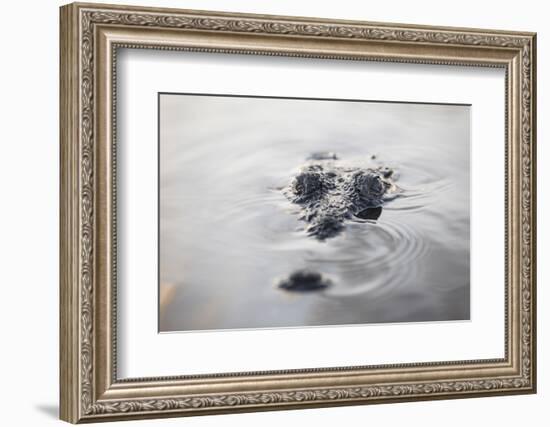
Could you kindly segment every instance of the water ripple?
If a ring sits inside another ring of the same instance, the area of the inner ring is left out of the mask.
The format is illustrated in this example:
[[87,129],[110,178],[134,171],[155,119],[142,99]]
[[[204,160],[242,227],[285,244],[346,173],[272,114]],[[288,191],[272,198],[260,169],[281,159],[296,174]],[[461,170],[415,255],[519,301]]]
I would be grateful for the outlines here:
[[335,286],[324,294],[328,297],[347,297],[366,294],[375,298],[380,298],[391,293],[415,279],[418,261],[425,256],[429,249],[425,239],[416,232],[414,228],[403,222],[387,220],[365,224],[355,224],[332,250],[322,256],[313,255],[305,260],[309,268],[315,268],[330,275],[335,275],[339,277]]

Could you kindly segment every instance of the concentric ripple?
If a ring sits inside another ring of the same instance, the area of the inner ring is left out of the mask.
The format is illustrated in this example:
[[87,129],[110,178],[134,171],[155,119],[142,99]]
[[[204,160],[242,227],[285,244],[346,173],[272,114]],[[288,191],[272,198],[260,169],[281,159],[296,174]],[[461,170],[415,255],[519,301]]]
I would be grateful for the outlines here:
[[392,220],[383,220],[378,222],[366,221],[357,221],[344,238],[336,242],[330,250],[315,254],[310,251],[310,256],[305,259],[309,268],[315,268],[339,279],[333,287],[324,294],[328,297],[344,297],[368,294],[369,296],[378,298],[395,292],[396,288],[403,286],[415,278],[416,270],[420,259],[425,256],[429,249],[426,240],[421,237],[413,227],[406,223]]

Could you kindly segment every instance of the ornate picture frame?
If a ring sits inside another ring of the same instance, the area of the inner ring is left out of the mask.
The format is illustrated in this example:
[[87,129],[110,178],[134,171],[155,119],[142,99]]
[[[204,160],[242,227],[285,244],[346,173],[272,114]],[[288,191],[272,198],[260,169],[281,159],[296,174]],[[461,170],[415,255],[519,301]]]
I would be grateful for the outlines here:
[[[532,33],[345,21],[76,3],[61,7],[60,64],[61,210],[60,227],[60,418],[71,423],[285,409],[531,393],[536,392],[536,100],[536,35]],[[117,345],[116,322],[117,305],[116,162],[116,61],[118,48],[185,51],[423,64],[499,67],[506,72],[505,184],[506,188],[505,237],[506,245],[504,358],[495,359],[322,368],[129,379],[117,378]]]

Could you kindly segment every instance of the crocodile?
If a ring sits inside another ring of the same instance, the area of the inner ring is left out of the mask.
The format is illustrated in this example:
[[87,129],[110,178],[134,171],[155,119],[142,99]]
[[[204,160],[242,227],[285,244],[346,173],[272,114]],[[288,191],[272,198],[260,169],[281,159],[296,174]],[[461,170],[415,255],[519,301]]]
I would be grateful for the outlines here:
[[[342,162],[337,154],[332,152],[322,153],[313,153],[299,171],[282,190],[287,199],[300,207],[299,219],[307,223],[305,230],[308,235],[320,241],[335,237],[343,232],[348,221],[355,217],[364,220],[376,220],[381,215],[383,204],[394,198],[397,191],[395,183],[396,175],[393,169],[381,166],[365,167],[355,164]],[[371,160],[376,158],[372,155]]]

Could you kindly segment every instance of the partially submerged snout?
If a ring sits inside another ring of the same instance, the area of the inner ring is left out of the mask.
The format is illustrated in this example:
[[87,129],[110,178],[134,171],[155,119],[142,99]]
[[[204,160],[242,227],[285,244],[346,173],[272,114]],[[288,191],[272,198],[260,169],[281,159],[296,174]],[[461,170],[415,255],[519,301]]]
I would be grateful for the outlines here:
[[345,228],[345,221],[355,216],[362,219],[377,219],[380,215],[388,194],[395,188],[392,180],[393,170],[386,168],[364,168],[339,165],[335,154],[331,152],[332,156],[319,159],[317,155],[310,157],[311,161],[296,175],[283,192],[290,201],[301,206],[300,219],[307,223],[306,232],[317,239],[322,240],[333,237],[341,233]]
[[316,271],[306,269],[298,270],[294,272],[288,277],[278,282],[278,287],[290,291],[306,292],[309,291],[317,291],[325,289],[332,285],[331,280],[325,277],[320,273]]

